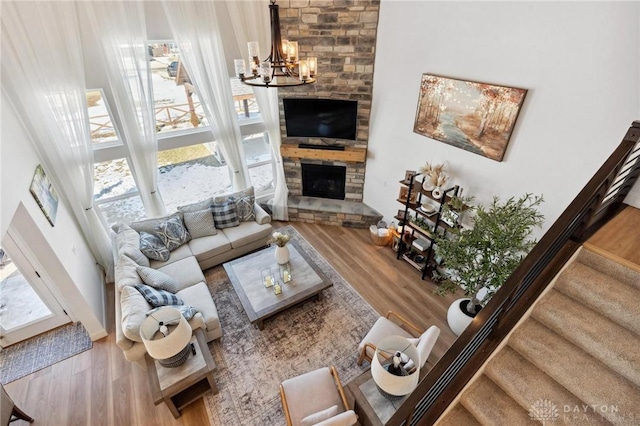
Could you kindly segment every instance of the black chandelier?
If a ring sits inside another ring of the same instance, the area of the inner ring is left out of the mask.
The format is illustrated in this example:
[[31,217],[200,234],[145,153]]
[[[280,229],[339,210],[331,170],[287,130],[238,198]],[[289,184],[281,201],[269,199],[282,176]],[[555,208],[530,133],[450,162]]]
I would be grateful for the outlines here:
[[270,0],[271,49],[270,54],[262,63],[259,58],[259,49],[258,42],[253,41],[248,43],[250,72],[246,73],[245,61],[237,58],[234,62],[236,74],[244,84],[261,87],[289,87],[315,83],[317,74],[317,57],[309,57],[303,60],[299,59],[298,43],[294,41],[282,40],[280,27],[279,8],[275,0]]

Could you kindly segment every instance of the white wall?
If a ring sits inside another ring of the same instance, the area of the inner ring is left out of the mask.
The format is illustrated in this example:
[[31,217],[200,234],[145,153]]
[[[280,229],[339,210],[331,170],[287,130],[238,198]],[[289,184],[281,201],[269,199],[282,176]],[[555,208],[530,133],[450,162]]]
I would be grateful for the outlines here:
[[[378,34],[368,160],[364,199],[366,203],[380,211],[388,221],[401,206],[395,201],[405,169],[416,170],[427,161],[448,162],[454,183],[464,188],[466,195],[474,195],[477,202],[485,202],[495,195],[505,198],[531,192],[544,195],[546,201],[541,209],[547,218],[545,229],[549,227],[620,142],[633,120],[640,119],[640,68],[639,3],[549,2],[435,2],[382,0]],[[498,162],[414,133],[413,126],[421,77],[423,73],[529,89],[503,161]]]
[[[29,243],[29,249],[37,258],[57,287],[53,292],[62,298],[63,307],[69,312],[72,319],[81,321],[89,333],[93,340],[106,336],[104,320],[104,288],[99,270],[69,210],[60,199],[54,228],[50,225],[29,191],[29,187],[36,167],[40,161],[28,134],[3,93],[1,100],[1,109],[0,184],[1,205],[0,210],[0,238],[4,236],[10,224],[18,227],[21,234]],[[21,210],[22,215],[15,216],[17,210]]]

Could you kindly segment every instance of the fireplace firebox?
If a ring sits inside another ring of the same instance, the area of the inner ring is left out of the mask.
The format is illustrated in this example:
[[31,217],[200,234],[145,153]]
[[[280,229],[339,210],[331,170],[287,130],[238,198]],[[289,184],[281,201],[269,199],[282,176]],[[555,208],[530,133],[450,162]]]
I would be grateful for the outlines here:
[[305,196],[345,200],[346,167],[342,166],[309,164],[301,163],[302,183],[302,195]]

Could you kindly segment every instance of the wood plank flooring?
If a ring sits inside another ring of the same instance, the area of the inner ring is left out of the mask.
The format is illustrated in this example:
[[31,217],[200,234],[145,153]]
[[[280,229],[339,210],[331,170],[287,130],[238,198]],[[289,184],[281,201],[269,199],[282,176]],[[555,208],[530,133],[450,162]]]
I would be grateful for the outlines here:
[[[183,416],[175,420],[164,403],[156,407],[151,400],[146,373],[126,360],[116,344],[113,330],[108,336],[94,343],[92,349],[8,384],[5,388],[16,404],[36,419],[34,425],[208,425],[208,418],[202,400],[198,400],[183,411]],[[461,295],[441,297],[432,294],[436,286],[428,281],[420,280],[418,272],[405,262],[395,259],[395,253],[388,247],[375,246],[370,242],[368,230],[346,228],[293,222],[289,223],[274,223],[275,227],[292,224],[350,284],[381,314],[389,310],[402,312],[422,330],[433,324],[440,326],[442,332],[429,361],[436,362],[453,342],[455,337],[446,324],[446,311],[451,302]],[[629,253],[640,253],[640,229],[637,225],[640,218],[640,210],[632,209],[627,218],[605,231],[609,233],[605,238],[599,232],[591,239],[595,245],[626,238],[633,230],[633,236],[624,245]],[[109,326],[113,324],[113,289],[110,288],[108,304]],[[19,421],[12,424],[19,425],[28,423]],[[357,356],[354,347],[354,363]]]

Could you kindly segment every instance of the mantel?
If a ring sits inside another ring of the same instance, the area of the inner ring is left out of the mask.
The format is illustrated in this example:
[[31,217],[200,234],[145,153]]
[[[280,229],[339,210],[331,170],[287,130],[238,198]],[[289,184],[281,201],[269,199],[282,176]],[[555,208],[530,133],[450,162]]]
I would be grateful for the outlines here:
[[283,157],[320,160],[331,161],[341,161],[346,162],[365,163],[367,148],[344,147],[346,148],[343,150],[329,150],[319,149],[301,148],[297,145],[289,144],[283,144],[281,147],[281,153]]

